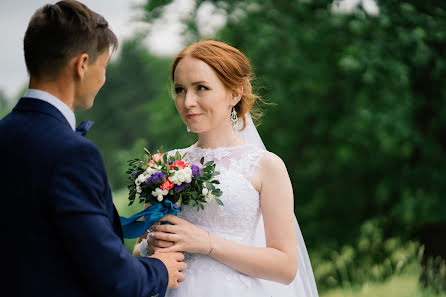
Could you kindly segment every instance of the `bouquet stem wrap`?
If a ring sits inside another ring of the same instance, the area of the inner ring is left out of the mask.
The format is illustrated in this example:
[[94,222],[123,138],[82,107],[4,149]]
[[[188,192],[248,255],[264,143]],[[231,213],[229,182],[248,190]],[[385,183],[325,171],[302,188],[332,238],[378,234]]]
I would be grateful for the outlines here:
[[[162,218],[169,214],[178,215],[179,209],[175,208],[173,203],[167,199],[162,202],[158,202],[128,218],[120,216],[120,221],[122,226],[124,237],[128,239],[132,238],[136,238],[141,236],[156,222]],[[145,221],[136,221],[144,215]]]

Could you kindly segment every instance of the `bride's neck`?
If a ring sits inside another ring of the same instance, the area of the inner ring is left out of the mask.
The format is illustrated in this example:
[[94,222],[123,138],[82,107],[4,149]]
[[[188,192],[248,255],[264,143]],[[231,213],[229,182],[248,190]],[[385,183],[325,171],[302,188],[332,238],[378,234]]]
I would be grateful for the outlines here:
[[235,132],[231,126],[226,126],[219,129],[213,129],[209,131],[203,132],[198,134],[198,140],[196,146],[203,148],[210,148],[229,147],[239,145],[245,143]]

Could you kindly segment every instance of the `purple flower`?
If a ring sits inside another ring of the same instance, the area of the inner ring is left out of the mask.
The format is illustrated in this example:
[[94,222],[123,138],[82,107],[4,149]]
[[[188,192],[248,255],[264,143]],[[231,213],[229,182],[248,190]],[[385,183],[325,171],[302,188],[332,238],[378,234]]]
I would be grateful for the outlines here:
[[158,183],[160,179],[161,180],[164,180],[166,178],[166,174],[165,174],[161,172],[156,172],[150,176],[146,181],[146,184],[150,183],[148,182]]
[[183,190],[186,185],[191,185],[188,183],[182,183],[181,185],[177,186],[174,187],[174,190],[179,191]]
[[174,209],[179,209],[179,206],[175,203],[173,206]]
[[202,175],[202,168],[199,167],[193,164],[191,164],[192,173],[195,178],[198,179],[200,178],[198,177]]
[[133,177],[138,173],[135,171],[133,171],[131,174],[132,178]]

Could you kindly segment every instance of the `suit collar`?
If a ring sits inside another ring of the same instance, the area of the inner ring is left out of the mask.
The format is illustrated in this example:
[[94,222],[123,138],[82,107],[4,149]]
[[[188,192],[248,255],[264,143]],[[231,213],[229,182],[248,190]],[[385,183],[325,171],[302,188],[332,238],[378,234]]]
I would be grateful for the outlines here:
[[66,103],[61,100],[50,93],[47,92],[39,89],[27,89],[25,93],[22,97],[33,98],[42,100],[52,105],[58,109],[64,116],[70,124],[73,130],[77,129],[76,128],[76,120],[75,115],[74,113]]
[[61,112],[55,107],[49,103],[38,99],[22,97],[12,111],[15,112],[37,112],[45,114],[57,119],[71,128],[71,126],[67,120]]

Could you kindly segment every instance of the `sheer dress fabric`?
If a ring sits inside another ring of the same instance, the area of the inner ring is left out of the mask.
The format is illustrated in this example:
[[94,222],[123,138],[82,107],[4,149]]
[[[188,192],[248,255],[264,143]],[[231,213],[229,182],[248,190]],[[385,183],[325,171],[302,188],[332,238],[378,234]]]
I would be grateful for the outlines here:
[[[213,160],[216,165],[216,170],[221,173],[216,177],[221,183],[217,186],[224,192],[220,198],[225,206],[218,205],[214,199],[207,204],[204,210],[199,211],[184,205],[178,216],[216,235],[243,245],[265,247],[265,237],[260,205],[260,196],[251,183],[252,176],[266,150],[262,147],[252,144],[246,144],[235,147],[225,147],[213,149],[205,149],[194,146],[172,151],[174,154],[177,150],[182,155],[187,152],[185,160],[198,165],[202,156],[207,161]],[[173,290],[168,290],[166,297],[227,297],[231,296],[262,297],[292,297],[314,297],[318,295],[308,254],[296,219],[295,224],[299,242],[297,247],[299,256],[298,271],[294,280],[289,286],[248,276],[233,269],[207,255],[185,253],[185,261],[189,267],[185,270],[186,280],[180,284],[180,288]]]

